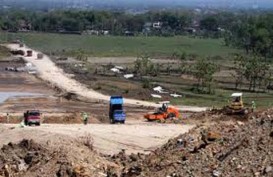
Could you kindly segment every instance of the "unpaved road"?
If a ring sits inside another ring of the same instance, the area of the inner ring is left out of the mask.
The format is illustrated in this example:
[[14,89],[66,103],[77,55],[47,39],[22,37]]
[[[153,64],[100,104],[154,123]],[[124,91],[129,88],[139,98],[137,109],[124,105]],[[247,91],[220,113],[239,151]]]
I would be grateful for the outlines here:
[[[109,101],[109,96],[105,95],[102,94],[91,89],[89,89],[84,85],[80,83],[67,74],[63,72],[63,70],[57,67],[48,56],[44,55],[43,59],[37,59],[37,54],[41,52],[33,50],[33,56],[31,57],[22,57],[28,62],[30,62],[37,67],[37,69],[39,72],[39,76],[44,80],[52,84],[52,85],[67,91],[71,92],[88,99],[97,100]],[[151,107],[159,107],[160,105],[155,103],[143,101],[132,99],[125,99],[125,104],[136,105]],[[206,108],[194,107],[188,107],[181,106],[178,108],[182,111],[200,112],[206,110]],[[25,47],[20,48],[18,44],[11,44],[7,45],[7,47],[12,50],[24,50],[25,52],[28,50],[32,50],[31,48]]]
[[89,134],[93,137],[95,149],[102,153],[109,154],[114,154],[119,152],[123,149],[125,149],[127,153],[139,153],[137,152],[147,153],[166,143],[171,138],[177,137],[179,135],[187,132],[195,126],[191,125],[171,124],[161,124],[146,122],[132,120],[123,125],[98,124],[80,125],[60,125],[44,124],[39,127],[31,127],[19,128],[19,125],[11,124],[0,124],[0,147],[4,144],[11,142],[17,142],[25,138],[29,139],[33,139],[37,142],[42,143],[46,143],[50,141],[57,144],[60,138],[66,138],[76,142],[81,137]]

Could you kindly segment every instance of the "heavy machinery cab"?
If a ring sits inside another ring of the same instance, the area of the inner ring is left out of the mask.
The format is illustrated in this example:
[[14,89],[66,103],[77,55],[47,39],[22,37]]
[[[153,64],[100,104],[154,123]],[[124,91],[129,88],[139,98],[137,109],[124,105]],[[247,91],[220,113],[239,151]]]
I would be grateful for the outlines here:
[[25,112],[24,115],[24,121],[25,125],[33,125],[31,124],[38,125],[39,127],[41,120],[41,114],[39,110],[29,110]]
[[167,105],[170,103],[164,103],[163,102],[162,107],[159,108],[158,112],[167,112],[169,106]]
[[109,111],[109,118],[111,123],[117,123],[115,122],[125,123],[126,115],[123,108],[123,97],[121,96],[111,96],[110,100]]
[[233,93],[231,96],[232,101],[230,105],[231,108],[235,110],[239,110],[244,108],[244,106],[242,96],[244,94],[240,93]]

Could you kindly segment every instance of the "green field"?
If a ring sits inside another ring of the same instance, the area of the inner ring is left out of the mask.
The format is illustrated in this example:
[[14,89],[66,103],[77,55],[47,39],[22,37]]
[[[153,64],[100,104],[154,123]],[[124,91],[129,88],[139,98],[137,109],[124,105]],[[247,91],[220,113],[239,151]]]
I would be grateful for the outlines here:
[[138,56],[144,54],[154,57],[170,57],[175,52],[185,52],[188,54],[192,54],[200,56],[218,56],[227,57],[234,53],[239,51],[225,46],[224,47],[223,40],[219,39],[207,39],[193,38],[184,36],[168,37],[132,37],[110,36],[98,36],[76,35],[53,34],[43,33],[0,33],[0,40],[3,41],[15,39],[19,39],[26,43],[29,46],[47,53],[53,52],[56,54],[72,55],[80,49],[90,56],[105,57],[130,56]]

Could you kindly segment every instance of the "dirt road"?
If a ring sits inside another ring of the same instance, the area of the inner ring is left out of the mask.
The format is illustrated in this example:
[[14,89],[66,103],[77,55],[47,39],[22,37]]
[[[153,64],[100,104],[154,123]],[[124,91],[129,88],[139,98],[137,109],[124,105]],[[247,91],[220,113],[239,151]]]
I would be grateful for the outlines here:
[[4,124],[0,125],[0,130],[1,134],[0,139],[0,147],[4,144],[11,142],[18,142],[24,138],[33,139],[37,142],[42,143],[47,143],[47,141],[51,141],[53,143],[58,143],[59,137],[71,139],[72,143],[81,137],[90,135],[93,137],[95,149],[106,154],[114,154],[119,152],[123,149],[125,149],[127,153],[134,153],[141,152],[148,153],[152,150],[154,150],[165,143],[170,139],[187,132],[193,127],[192,125],[170,124],[161,124],[132,120],[123,125],[98,124],[80,125],[62,125],[60,124],[56,125],[44,124],[39,127],[31,127],[19,128],[19,126],[14,124]]
[[[30,62],[37,67],[37,69],[39,72],[39,76],[44,80],[52,84],[52,86],[55,86],[64,90],[71,92],[88,99],[94,100],[98,100],[109,101],[109,96],[105,95],[102,94],[91,89],[89,89],[84,85],[80,83],[67,74],[63,72],[63,70],[57,67],[51,60],[48,56],[44,55],[43,59],[37,59],[37,54],[41,52],[33,50],[33,56],[31,57],[22,57],[28,62]],[[161,105],[159,105],[155,103],[143,101],[132,99],[125,99],[125,104],[136,105],[151,107],[157,107]],[[198,112],[203,111],[207,108],[193,107],[187,107],[181,106],[179,107],[181,111],[187,111]],[[32,50],[31,48],[25,47],[20,48],[18,44],[11,44],[7,45],[8,48],[14,50],[22,50],[26,51],[28,50]]]

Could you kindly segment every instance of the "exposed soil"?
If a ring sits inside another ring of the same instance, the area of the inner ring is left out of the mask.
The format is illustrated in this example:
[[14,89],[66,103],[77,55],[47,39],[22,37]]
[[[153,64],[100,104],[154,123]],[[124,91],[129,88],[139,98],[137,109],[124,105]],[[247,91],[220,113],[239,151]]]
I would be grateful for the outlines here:
[[[35,142],[32,140],[23,140],[17,144],[10,143],[2,147],[0,151],[0,176],[9,177],[9,176],[18,177],[46,177],[50,176],[67,177],[76,177],[99,176],[105,176],[104,172],[108,167],[115,166],[112,164],[100,157],[91,149],[90,149],[83,144],[75,142],[69,151],[64,145],[59,149],[50,148],[50,146],[46,146]],[[75,148],[77,147],[79,151],[74,155],[78,155],[77,157],[71,154],[75,152]],[[89,154],[87,157],[85,153]]]
[[[264,176],[269,177],[273,176],[273,122],[273,111],[272,109],[265,112],[261,112],[255,115],[248,116],[248,121],[243,122],[234,120],[212,122],[213,118],[209,118],[211,122],[204,123],[192,130],[188,133],[171,140],[166,144],[152,153],[146,156],[124,156],[126,155],[112,157],[114,161],[125,167],[121,176],[173,176],[177,177],[196,176],[216,176]],[[217,114],[213,116],[217,119]],[[201,116],[198,120],[202,120]]]
[[4,61],[0,61],[0,91],[19,92],[28,92],[32,93],[49,94],[53,94],[53,90],[44,83],[39,79],[33,75],[31,75],[25,72],[23,72],[5,71],[6,67],[23,67],[25,66],[25,62],[21,59],[15,58],[8,58],[10,59]]
[[[66,92],[71,93],[89,100],[94,100],[107,102],[109,101],[109,97],[108,95],[104,95],[94,90],[90,89],[89,89],[84,85],[77,81],[71,78],[68,74],[63,72],[63,70],[59,68],[53,63],[49,57],[45,55],[42,59],[37,60],[37,54],[40,52],[33,50],[33,56],[29,57],[25,56],[22,57],[25,61],[33,63],[39,73],[39,77],[45,81],[51,84],[52,87],[55,87]],[[124,99],[125,104],[140,106],[150,106],[157,107],[158,105],[154,103],[131,99]],[[20,48],[19,45],[13,44],[7,45],[7,47],[12,50],[23,50],[25,51],[32,50],[26,47]]]
[[[44,123],[58,123],[62,124],[75,123],[81,123],[82,121],[80,116],[80,112],[84,111],[90,114],[89,123],[109,123],[108,113],[109,107],[108,103],[82,99],[80,102],[77,98],[63,98],[66,96],[58,90],[54,90],[51,85],[45,83],[34,75],[23,72],[13,72],[4,70],[7,67],[21,67],[25,65],[24,61],[11,58],[10,60],[2,61],[0,64],[0,91],[5,92],[20,92],[37,93],[42,94],[42,96],[28,97],[29,96],[10,98],[2,104],[0,104],[0,123],[7,123],[6,113],[9,113],[10,117],[9,123],[17,123],[21,122],[23,115],[23,111],[36,109],[39,110],[43,113],[43,119]],[[152,108],[126,105],[125,108],[128,119],[141,119],[146,112],[154,110]]]
[[[38,142],[42,141],[43,142],[48,140],[57,141],[56,137],[65,137],[71,139],[77,139],[82,136],[89,134],[93,137],[94,141],[94,146],[96,150],[105,154],[113,154],[117,153],[123,149],[125,149],[127,154],[134,153],[148,153],[153,150],[159,147],[170,139],[188,131],[195,126],[190,125],[172,124],[160,124],[134,120],[127,120],[125,125],[120,124],[116,125],[106,124],[90,124],[86,125],[80,124],[42,124],[41,126],[35,127],[34,126],[22,128],[18,125],[12,124],[7,124],[1,127],[0,128],[1,135],[0,140],[0,146],[7,143],[12,142],[17,142],[23,138],[28,139],[33,139]],[[9,136],[10,138],[6,140],[6,136]],[[42,136],[44,140],[40,140]]]
[[[71,64],[58,64],[59,67],[63,69],[66,73],[72,74],[74,79],[88,86],[88,87],[104,94],[115,95],[121,95],[124,97],[128,98],[132,98],[142,100],[150,100],[151,98],[152,90],[143,88],[143,84],[138,80],[129,80],[125,79],[122,75],[117,75],[112,73],[104,74],[106,75],[95,74],[89,71],[88,73],[79,71],[82,69],[78,68],[75,68],[73,63]],[[109,70],[111,69],[110,67]]]
[[[218,119],[221,115],[213,113],[207,113],[208,117],[197,116],[203,123],[185,134],[170,140],[163,146],[153,150],[150,154],[137,153],[129,155],[126,153],[129,147],[133,147],[129,140],[137,140],[140,132],[134,137],[128,136],[126,148],[115,155],[102,155],[89,148],[87,142],[79,137],[84,137],[90,141],[94,141],[95,149],[103,148],[102,140],[105,141],[104,137],[98,141],[98,134],[94,134],[98,129],[93,132],[91,140],[87,135],[77,133],[78,137],[75,136],[73,128],[66,129],[63,125],[53,127],[49,126],[38,128],[34,128],[20,129],[7,126],[1,127],[1,135],[9,134],[14,140],[22,138],[33,139],[37,142],[24,140],[18,144],[11,143],[4,146],[0,152],[0,173],[7,173],[19,176],[43,176],[61,173],[59,176],[65,176],[74,177],[77,170],[87,176],[149,176],[176,177],[199,176],[218,177],[235,176],[242,177],[258,176],[271,177],[273,174],[273,109],[251,114],[245,121],[238,121],[232,116],[228,119],[222,121]],[[128,130],[120,131],[129,133],[136,124],[132,122],[132,124],[127,125]],[[117,132],[113,129],[122,130],[117,127],[112,127],[112,133],[114,140]],[[147,125],[147,131],[155,131],[156,127]],[[161,138],[167,131],[161,130],[163,135],[155,134]],[[119,140],[124,136],[116,135]],[[44,139],[38,138],[44,133]],[[150,145],[153,141],[143,138],[139,138],[148,140]],[[146,129],[141,128],[143,135]],[[72,140],[76,137],[79,141]],[[117,148],[111,145],[112,149]],[[101,126],[100,130],[105,129]],[[139,146],[134,145],[136,149]],[[138,145],[142,145],[139,141]]]

